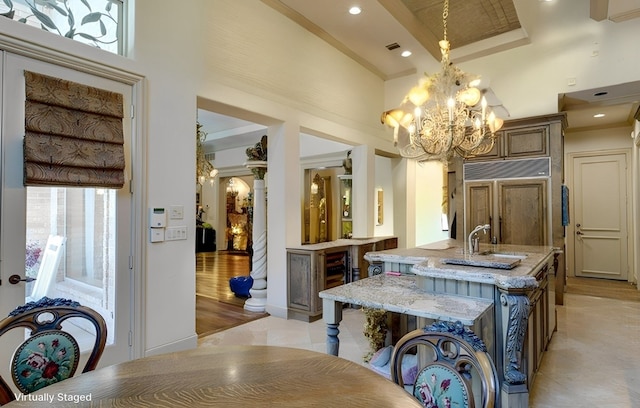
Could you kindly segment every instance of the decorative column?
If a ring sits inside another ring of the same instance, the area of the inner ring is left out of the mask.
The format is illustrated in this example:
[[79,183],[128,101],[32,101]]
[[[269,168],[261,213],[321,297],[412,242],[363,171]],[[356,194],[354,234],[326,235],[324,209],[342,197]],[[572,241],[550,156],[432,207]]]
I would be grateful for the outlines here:
[[252,231],[252,268],[250,275],[253,279],[253,285],[249,292],[251,297],[245,301],[244,309],[253,312],[265,312],[267,297],[267,238],[266,215],[266,205],[265,182],[264,178],[267,170],[267,137],[263,136],[260,142],[253,148],[248,148],[246,152],[249,160],[244,165],[253,171],[254,179],[253,214]]

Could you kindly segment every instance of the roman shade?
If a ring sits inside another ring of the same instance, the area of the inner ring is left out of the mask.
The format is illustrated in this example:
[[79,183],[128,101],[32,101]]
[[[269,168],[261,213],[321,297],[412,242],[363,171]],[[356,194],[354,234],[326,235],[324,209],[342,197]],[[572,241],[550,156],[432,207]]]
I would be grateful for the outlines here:
[[24,186],[45,185],[108,188],[122,188],[124,184],[125,157],[124,152],[123,119],[123,98],[122,94],[104,90],[36,73],[25,71],[26,89],[24,155]]

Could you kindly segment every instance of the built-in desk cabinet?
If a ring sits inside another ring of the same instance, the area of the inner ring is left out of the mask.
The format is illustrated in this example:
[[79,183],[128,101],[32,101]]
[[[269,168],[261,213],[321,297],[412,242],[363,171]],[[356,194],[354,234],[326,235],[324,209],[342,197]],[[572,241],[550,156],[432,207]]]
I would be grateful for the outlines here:
[[383,237],[381,238],[345,239],[317,244],[303,245],[299,247],[287,249],[287,289],[289,317],[296,319],[308,321],[316,320],[322,316],[322,303],[318,295],[321,291],[353,281],[367,277],[368,263],[363,257],[366,252],[397,248],[397,237]]

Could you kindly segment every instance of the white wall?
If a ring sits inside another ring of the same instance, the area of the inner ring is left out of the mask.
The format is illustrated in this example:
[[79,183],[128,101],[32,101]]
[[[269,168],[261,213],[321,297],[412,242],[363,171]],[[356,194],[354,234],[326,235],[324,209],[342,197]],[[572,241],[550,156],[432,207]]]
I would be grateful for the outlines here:
[[418,246],[448,238],[448,231],[443,231],[441,217],[442,213],[443,191],[444,180],[442,163],[437,161],[422,163],[415,167],[416,172],[415,197],[416,216],[415,245]]
[[[634,141],[631,137],[632,127],[619,127],[617,128],[576,132],[566,132],[564,140],[564,148],[565,158],[569,153],[624,149],[630,149]],[[565,160],[565,175],[567,163]]]
[[383,223],[377,226],[377,209],[374,209],[374,236],[381,237],[394,235],[394,194],[393,187],[394,183],[392,171],[393,166],[392,159],[380,156],[375,156],[375,190],[380,189],[383,191]]

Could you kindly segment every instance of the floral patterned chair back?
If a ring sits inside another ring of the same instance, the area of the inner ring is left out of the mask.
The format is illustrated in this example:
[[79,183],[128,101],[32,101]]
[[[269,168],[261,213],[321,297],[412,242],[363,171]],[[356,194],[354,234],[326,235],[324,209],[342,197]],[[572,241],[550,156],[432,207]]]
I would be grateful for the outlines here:
[[[495,366],[482,340],[459,322],[436,322],[429,326],[408,333],[397,342],[391,358],[391,379],[412,393],[426,408],[473,408],[477,407],[490,408],[499,407],[499,383]],[[406,384],[403,379],[401,365],[403,357],[408,353],[418,353],[418,372],[414,384]]]
[[[37,301],[28,303],[13,310],[7,317],[0,321],[0,337],[12,329],[26,328],[31,331],[30,336],[17,347],[10,364],[12,380],[18,390],[26,395],[47,386],[73,376],[77,368],[80,357],[80,349],[76,340],[72,335],[62,329],[62,322],[71,318],[82,318],[88,320],[95,329],[95,341],[90,354],[82,372],[92,371],[97,365],[106,345],[107,331],[105,321],[99,313],[74,301],[60,298],[54,299],[44,297]],[[15,394],[4,379],[0,377],[0,406],[15,400]]]

